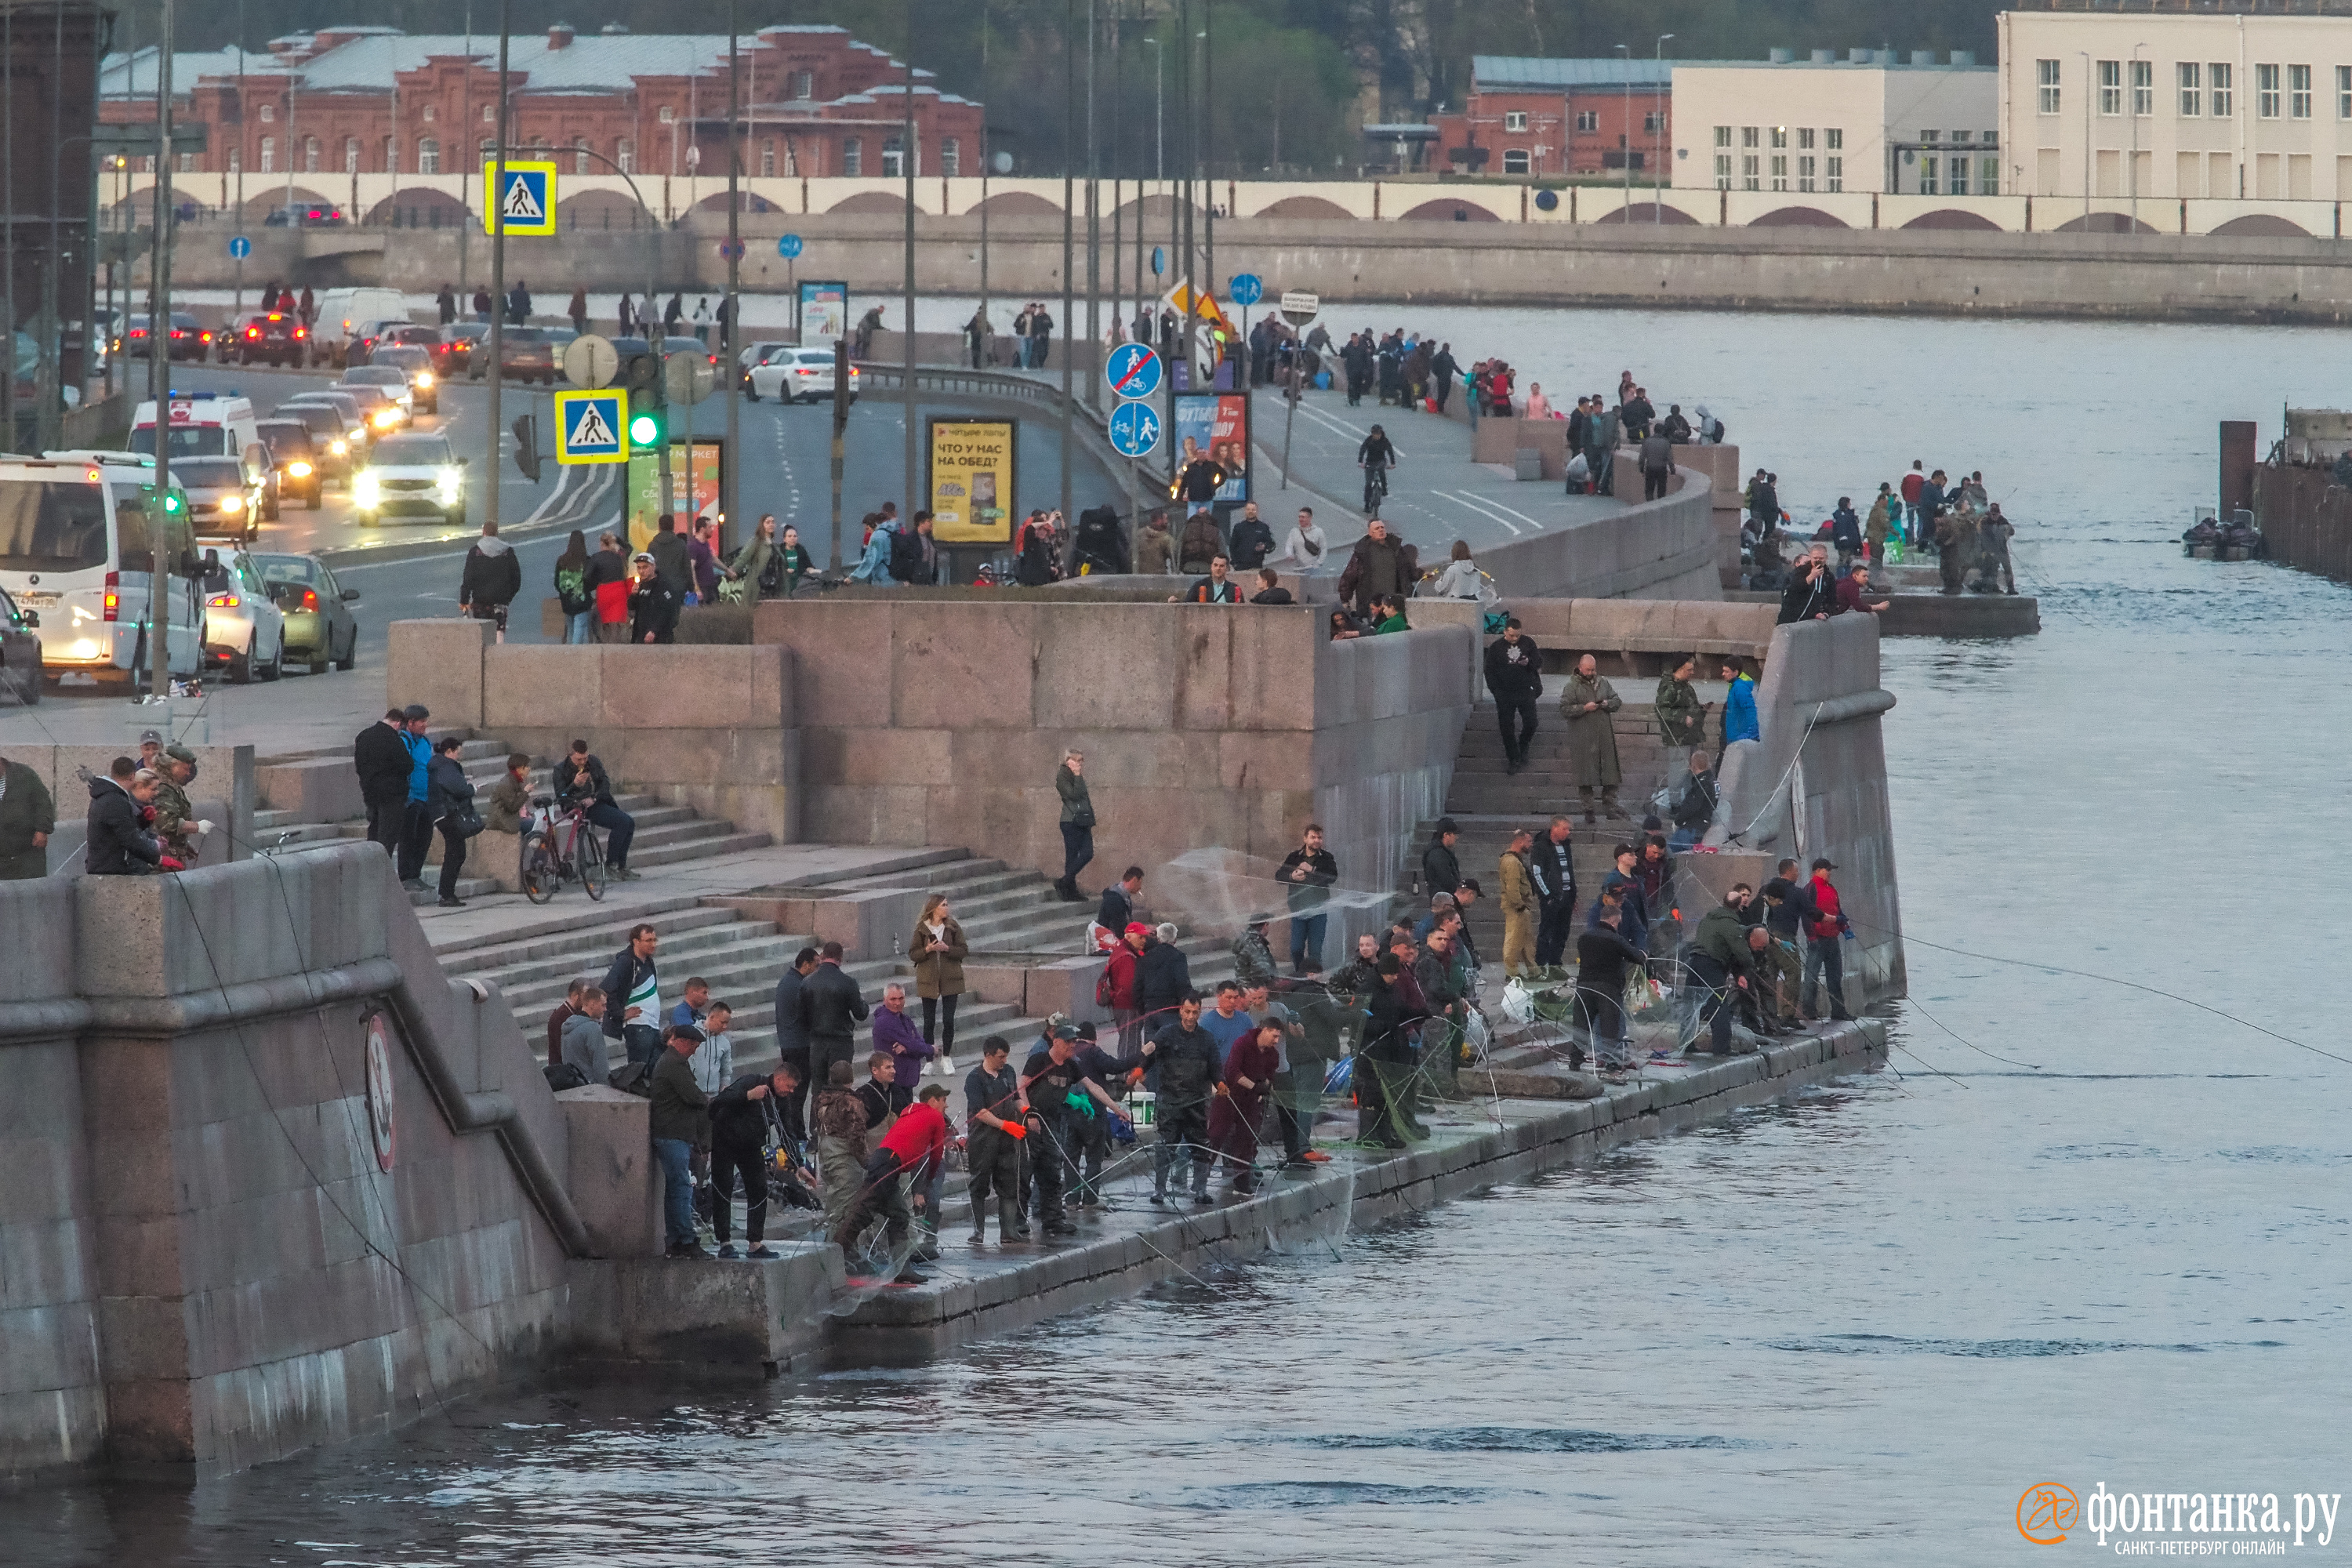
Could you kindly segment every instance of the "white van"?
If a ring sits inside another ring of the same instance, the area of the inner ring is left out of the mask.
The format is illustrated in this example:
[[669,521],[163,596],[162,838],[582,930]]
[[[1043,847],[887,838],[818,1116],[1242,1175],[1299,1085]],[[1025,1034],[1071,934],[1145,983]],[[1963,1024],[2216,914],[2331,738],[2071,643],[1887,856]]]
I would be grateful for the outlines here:
[[108,678],[143,668],[152,590],[161,583],[169,622],[169,667],[173,675],[194,675],[201,666],[201,568],[184,509],[159,503],[151,470],[130,462],[0,458],[0,582],[23,607],[40,614],[44,674],[52,677],[79,670]]
[[411,320],[406,300],[399,290],[382,287],[346,287],[329,289],[315,299],[316,315],[311,330],[312,363],[326,361],[340,368],[345,366],[349,346],[352,339],[368,335],[378,323],[387,321],[404,321]]
[[[173,459],[192,457],[243,457],[258,440],[256,416],[249,399],[236,395],[201,392],[172,394],[168,398],[170,432],[168,453]],[[152,456],[155,451],[156,405],[151,400],[136,405],[129,446],[132,451]]]

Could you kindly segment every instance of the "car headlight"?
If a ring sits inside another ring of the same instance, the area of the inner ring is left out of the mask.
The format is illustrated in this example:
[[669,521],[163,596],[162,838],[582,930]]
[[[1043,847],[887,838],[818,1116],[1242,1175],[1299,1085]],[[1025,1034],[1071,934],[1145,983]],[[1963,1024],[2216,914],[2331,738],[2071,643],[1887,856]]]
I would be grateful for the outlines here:
[[430,372],[419,372],[415,384],[419,389],[431,387],[434,384],[434,377]]
[[304,461],[297,460],[288,464],[286,469],[287,476],[299,479],[308,477],[312,471],[311,464]]
[[237,495],[231,495],[223,498],[219,504],[220,510],[226,513],[234,513],[243,511],[245,503],[243,498]]
[[388,407],[378,411],[373,419],[373,423],[377,427],[386,429],[392,428],[397,422],[397,412],[395,408]]
[[462,473],[455,468],[447,468],[439,471],[437,478],[439,490],[445,500],[454,502],[461,493]]
[[342,438],[337,437],[331,442],[331,451],[337,455],[348,455],[348,443]]
[[352,496],[355,506],[363,510],[374,510],[380,504],[381,493],[380,482],[373,473],[363,471],[352,480]]

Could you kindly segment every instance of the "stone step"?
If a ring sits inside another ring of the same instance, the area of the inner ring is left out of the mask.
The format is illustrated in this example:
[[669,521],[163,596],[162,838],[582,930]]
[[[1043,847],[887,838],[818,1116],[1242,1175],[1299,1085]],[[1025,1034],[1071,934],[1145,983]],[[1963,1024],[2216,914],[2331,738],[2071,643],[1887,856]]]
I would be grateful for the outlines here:
[[[499,891],[495,880],[461,877],[457,884],[456,897],[467,901],[491,897]],[[439,896],[437,877],[436,873],[425,878],[425,889],[422,891],[412,890],[407,895],[409,903],[417,907],[435,907]]]
[[650,847],[643,853],[633,844],[630,857],[632,868],[638,869],[764,847],[771,843],[771,836],[764,833],[730,833],[718,837]]
[[698,905],[690,896],[679,900],[676,908],[635,910],[619,916],[596,908],[577,919],[523,938],[447,952],[436,948],[445,970],[451,974],[479,974],[487,970],[534,959],[556,957],[578,948],[606,950],[608,957],[625,942],[630,927],[647,921],[656,925],[666,936],[740,921],[732,910]]

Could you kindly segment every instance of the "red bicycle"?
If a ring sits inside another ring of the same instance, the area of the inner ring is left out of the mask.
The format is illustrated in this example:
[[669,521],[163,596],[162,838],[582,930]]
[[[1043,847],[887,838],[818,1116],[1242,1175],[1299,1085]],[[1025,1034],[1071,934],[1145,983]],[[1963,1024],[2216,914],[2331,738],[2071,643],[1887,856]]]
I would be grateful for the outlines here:
[[602,900],[607,879],[603,846],[582,804],[558,808],[552,796],[541,796],[532,799],[533,816],[520,842],[520,880],[526,897],[536,905],[549,902],[564,883],[577,879],[591,900]]

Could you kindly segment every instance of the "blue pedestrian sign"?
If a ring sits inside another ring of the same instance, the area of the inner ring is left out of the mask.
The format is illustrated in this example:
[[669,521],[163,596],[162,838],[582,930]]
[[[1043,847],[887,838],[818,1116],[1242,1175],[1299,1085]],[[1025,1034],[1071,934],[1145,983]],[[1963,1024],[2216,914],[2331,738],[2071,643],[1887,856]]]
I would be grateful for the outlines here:
[[544,161],[499,163],[494,159],[483,165],[486,233],[517,236],[551,236],[556,234],[556,163]]
[[1229,281],[1229,296],[1235,304],[1244,307],[1254,306],[1264,297],[1263,280],[1255,274],[1243,273],[1234,276]]
[[1165,250],[1163,247],[1155,246],[1152,250],[1150,261],[1151,269],[1155,277],[1162,275],[1165,269]]
[[1106,375],[1112,394],[1122,398],[1147,398],[1158,392],[1162,380],[1162,361],[1150,346],[1140,343],[1123,343],[1115,348],[1108,356],[1106,365]]
[[1161,424],[1160,416],[1150,405],[1139,401],[1122,402],[1113,412],[1108,422],[1108,437],[1116,451],[1129,458],[1142,458],[1150,454],[1159,444]]
[[250,238],[241,234],[231,238],[228,242],[228,252],[233,258],[241,260],[249,257],[253,249]]
[[803,252],[803,243],[802,236],[788,233],[780,237],[777,243],[777,248],[780,258],[789,260],[796,258]]
[[555,399],[558,462],[562,465],[623,463],[628,458],[624,436],[629,423],[626,393],[616,388],[557,393]]

